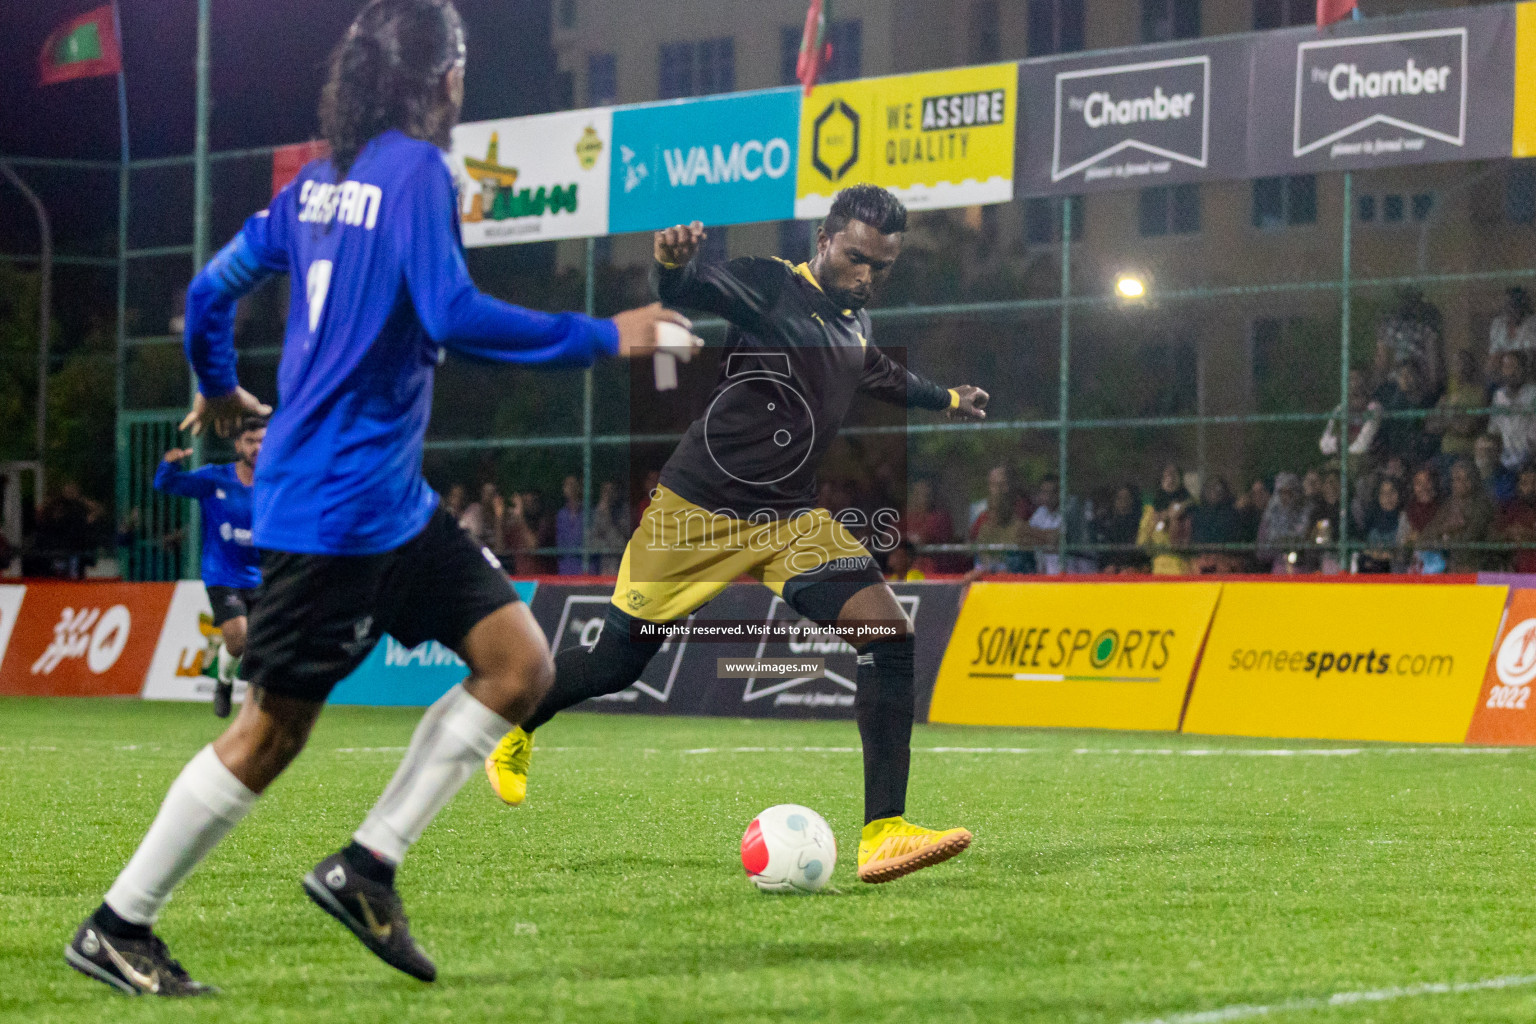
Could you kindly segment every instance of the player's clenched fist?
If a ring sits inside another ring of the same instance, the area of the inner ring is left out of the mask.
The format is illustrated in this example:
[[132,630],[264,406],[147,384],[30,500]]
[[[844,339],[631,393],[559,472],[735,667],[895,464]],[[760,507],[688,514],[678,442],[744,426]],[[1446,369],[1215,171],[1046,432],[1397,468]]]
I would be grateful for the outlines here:
[[687,225],[677,225],[655,233],[654,240],[654,256],[657,262],[670,266],[679,266],[692,260],[703,240],[707,237],[701,221],[694,221]]
[[958,420],[981,420],[986,418],[985,407],[990,397],[988,392],[975,386],[963,385],[954,389],[958,397],[958,404],[947,413],[948,418]]
[[666,323],[683,329],[675,335],[691,339],[691,321],[681,314],[666,308],[659,301],[648,305],[620,313],[612,318],[619,332],[619,355],[630,358],[652,354],[666,340],[660,336]]

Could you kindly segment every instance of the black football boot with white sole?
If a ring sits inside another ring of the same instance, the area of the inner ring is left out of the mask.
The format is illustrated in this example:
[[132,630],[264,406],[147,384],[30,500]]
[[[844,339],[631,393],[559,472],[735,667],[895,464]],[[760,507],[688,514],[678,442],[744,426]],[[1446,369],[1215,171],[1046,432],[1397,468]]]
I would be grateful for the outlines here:
[[319,862],[303,879],[304,889],[314,903],[345,926],[372,952],[387,964],[421,981],[432,982],[436,976],[436,967],[412,939],[401,899],[393,886],[364,877],[347,861],[341,852]]
[[65,951],[65,959],[73,969],[129,995],[156,995],[166,997],[183,997],[217,994],[219,989],[193,980],[177,961],[171,958],[164,942],[151,933],[141,938],[110,937],[100,929],[93,917],[84,922]]

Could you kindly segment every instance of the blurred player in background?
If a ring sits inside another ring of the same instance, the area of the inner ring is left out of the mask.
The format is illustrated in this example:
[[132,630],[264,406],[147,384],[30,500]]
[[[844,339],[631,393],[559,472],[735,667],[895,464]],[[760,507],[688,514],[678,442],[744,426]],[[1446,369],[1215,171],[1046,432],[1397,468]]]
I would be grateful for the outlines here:
[[151,929],[174,889],[252,808],[260,795],[301,751],[331,689],[363,660],[386,630],[409,647],[434,639],[460,654],[472,672],[426,711],[393,778],[349,845],[321,862],[302,879],[306,893],[386,963],[423,981],[435,979],[435,967],[413,940],[393,878],[407,850],[513,725],[530,715],[554,676],[547,642],[493,556],[466,538],[421,475],[435,369],[445,348],[472,357],[528,364],[590,365],[597,357],[653,353],[659,322],[689,323],[655,304],[607,320],[532,312],[490,298],[473,287],[461,247],[455,186],[444,156],[463,98],[465,50],[460,19],[450,0],[372,0],[333,52],[319,116],[332,156],[312,162],[201,271],[188,291],[184,345],[200,386],[185,426],[228,431],[246,417],[271,411],[238,384],[232,331],[237,300],[273,274],[290,274],[290,312],[278,376],[279,408],[271,420],[254,483],[253,540],[264,552],[262,582],[250,622],[244,663],[251,690],[231,728],[196,755],[175,780],[140,847],[64,952],[73,968],[125,992],[194,996],[211,990],[190,977]]
[[252,486],[257,461],[266,431],[266,419],[250,415],[241,421],[233,440],[236,456],[234,463],[204,466],[190,473],[181,469],[179,463],[193,454],[191,449],[167,451],[154,476],[153,487],[166,493],[198,500],[201,506],[202,536],[201,574],[212,609],[213,624],[220,632],[213,661],[216,673],[213,707],[216,717],[224,718],[230,714],[234,684],[245,647],[249,611],[260,579],[260,551],[252,544]]
[[712,264],[695,259],[706,233],[698,222],[661,231],[654,238],[656,292],[665,303],[712,312],[729,320],[726,358],[706,415],[694,421],[665,466],[638,528],[625,549],[603,630],[591,651],[576,646],[558,653],[555,685],[533,714],[503,740],[485,766],[493,787],[508,804],[525,799],[533,731],[566,707],[631,686],[665,641],[665,632],[647,628],[684,619],[742,573],[756,577],[806,620],[850,631],[843,636],[858,652],[855,709],[864,758],[865,820],[858,856],[858,877],[865,882],[889,881],[961,853],[972,839],[966,829],[931,830],[904,821],[915,710],[913,629],[871,555],[817,500],[816,470],[859,392],[895,404],[944,412],[957,419],[983,419],[988,394],[973,386],[945,389],[904,368],[871,344],[867,306],[888,277],[900,251],[908,213],[896,196],[871,184],[841,190],[818,231],[816,255],[806,264],[757,257]]

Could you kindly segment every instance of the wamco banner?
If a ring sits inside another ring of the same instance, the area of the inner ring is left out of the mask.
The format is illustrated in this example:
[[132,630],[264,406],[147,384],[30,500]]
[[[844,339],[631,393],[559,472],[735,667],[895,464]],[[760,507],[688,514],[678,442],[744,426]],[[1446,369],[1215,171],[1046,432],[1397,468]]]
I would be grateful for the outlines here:
[[[857,670],[855,650],[841,639],[816,630],[765,586],[733,583],[699,611],[679,623],[684,631],[668,639],[634,686],[582,705],[582,710],[630,713],[766,718],[852,719]],[[918,720],[924,722],[943,650],[958,611],[962,586],[948,583],[892,584],[901,606],[927,641],[918,643],[915,664]],[[612,586],[542,582],[531,605],[555,652],[575,646],[592,647],[600,636],[612,592]]]
[[599,108],[543,115],[459,124],[453,130],[453,146],[449,161],[459,185],[462,240],[469,247],[605,235],[608,231],[612,110]]
[[1250,43],[1244,39],[1218,39],[1204,42],[1128,50],[1114,54],[1029,61],[1020,65],[1019,195],[1071,194],[1241,176],[1245,173]]
[[614,155],[610,176],[610,230],[614,233],[654,230],[699,219],[707,226],[788,219],[794,214],[799,103],[798,89],[781,89],[615,109],[613,116]]
[[1475,7],[1379,21],[1343,22],[1321,35],[1312,27],[1263,33],[1253,36],[1253,82],[1249,123],[1249,173],[1255,176],[1507,157],[1510,153],[1514,97],[1515,10],[1511,5]]
[[972,586],[951,637],[934,690],[929,721],[958,724],[1065,727],[1176,731],[1193,674],[1222,586],[1214,583],[1040,583],[977,583]]

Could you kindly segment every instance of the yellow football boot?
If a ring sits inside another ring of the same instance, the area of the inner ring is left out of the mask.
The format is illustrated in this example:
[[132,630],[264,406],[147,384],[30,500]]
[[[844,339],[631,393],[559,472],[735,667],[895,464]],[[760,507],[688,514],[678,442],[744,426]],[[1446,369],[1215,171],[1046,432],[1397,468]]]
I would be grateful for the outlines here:
[[485,762],[485,770],[493,790],[502,801],[511,806],[518,806],[525,801],[533,747],[531,734],[525,731],[520,726],[505,735]]
[[964,851],[972,840],[972,833],[963,828],[933,830],[910,824],[898,816],[874,821],[864,826],[859,847],[857,875],[862,882],[877,883],[891,881],[918,870],[938,864]]

